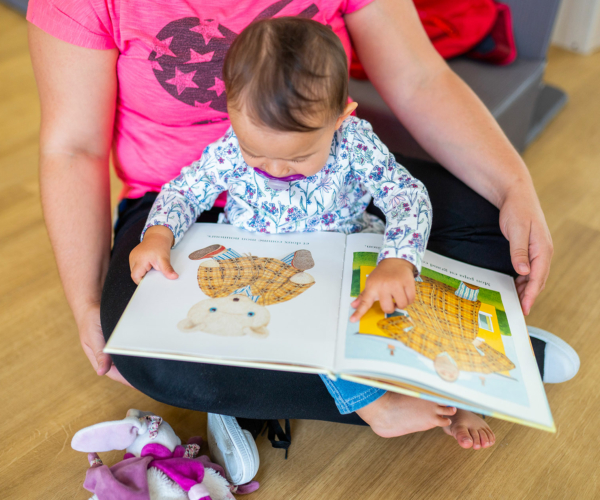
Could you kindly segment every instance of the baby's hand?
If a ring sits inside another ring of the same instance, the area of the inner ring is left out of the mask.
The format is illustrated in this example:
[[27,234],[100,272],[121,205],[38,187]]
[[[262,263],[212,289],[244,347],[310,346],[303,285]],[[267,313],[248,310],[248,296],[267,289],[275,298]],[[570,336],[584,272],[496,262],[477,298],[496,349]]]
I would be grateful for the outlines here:
[[173,244],[174,240],[173,234],[169,228],[159,225],[150,227],[146,232],[143,241],[132,250],[129,257],[132,281],[138,284],[146,273],[153,268],[160,271],[169,279],[177,279],[179,275],[175,272],[170,263],[170,250]]
[[385,313],[390,314],[397,308],[402,309],[414,301],[415,295],[414,266],[406,260],[397,258],[388,258],[381,261],[368,277],[363,291],[350,306],[356,309],[349,321],[356,322],[369,310],[375,301],[379,301],[382,309]]

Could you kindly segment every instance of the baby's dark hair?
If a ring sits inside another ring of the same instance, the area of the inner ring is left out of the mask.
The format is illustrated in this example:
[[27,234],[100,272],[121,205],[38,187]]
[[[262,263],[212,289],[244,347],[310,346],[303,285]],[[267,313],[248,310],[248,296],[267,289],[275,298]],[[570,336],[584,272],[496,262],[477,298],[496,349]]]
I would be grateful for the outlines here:
[[273,129],[283,131],[310,132],[322,127],[314,125],[314,117],[323,114],[327,120],[339,117],[345,109],[348,98],[348,61],[343,45],[333,30],[315,21],[294,17],[283,17],[253,22],[234,40],[225,58],[223,69],[228,105],[239,111],[243,109],[256,121]]

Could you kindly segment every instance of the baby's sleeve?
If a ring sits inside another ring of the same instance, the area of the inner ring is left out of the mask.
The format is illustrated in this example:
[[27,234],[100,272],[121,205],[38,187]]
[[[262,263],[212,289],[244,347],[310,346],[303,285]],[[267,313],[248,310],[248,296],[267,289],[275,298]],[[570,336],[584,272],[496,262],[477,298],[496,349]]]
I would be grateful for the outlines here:
[[163,186],[152,207],[141,235],[141,241],[149,228],[156,225],[162,225],[169,228],[173,233],[175,247],[200,214],[212,207],[219,194],[227,189],[228,165],[222,165],[216,155],[212,145],[206,147],[200,160],[187,167],[183,168],[179,176]]
[[97,49],[111,49],[116,47],[113,29],[113,23],[106,0],[29,0],[27,14],[27,20],[44,31],[57,38],[71,44],[86,48]]
[[363,119],[357,122],[352,144],[351,161],[352,167],[361,178],[373,197],[374,204],[386,215],[386,227],[382,249],[379,255],[378,262],[386,258],[402,258],[412,263],[419,273],[431,228],[432,216],[431,203],[425,186],[401,165],[397,163],[394,156],[373,131],[371,125]]

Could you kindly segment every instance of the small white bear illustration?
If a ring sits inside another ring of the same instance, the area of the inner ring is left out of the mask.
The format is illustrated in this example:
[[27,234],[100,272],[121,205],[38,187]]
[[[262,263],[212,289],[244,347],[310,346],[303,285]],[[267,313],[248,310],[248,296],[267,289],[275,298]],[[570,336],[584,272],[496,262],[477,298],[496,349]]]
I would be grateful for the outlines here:
[[260,338],[266,338],[269,333],[266,327],[270,320],[270,315],[266,307],[258,304],[248,297],[239,293],[226,297],[206,299],[192,306],[186,318],[178,323],[178,328],[184,332],[199,331],[224,336],[240,336],[249,335]]

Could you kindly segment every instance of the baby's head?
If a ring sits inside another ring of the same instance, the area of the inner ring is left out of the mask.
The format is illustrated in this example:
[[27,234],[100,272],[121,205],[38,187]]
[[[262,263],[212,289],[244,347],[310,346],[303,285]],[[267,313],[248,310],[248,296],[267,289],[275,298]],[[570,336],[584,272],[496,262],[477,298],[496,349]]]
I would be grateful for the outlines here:
[[235,39],[226,56],[223,69],[230,120],[240,144],[242,154],[247,164],[263,170],[276,177],[284,177],[296,174],[312,176],[325,166],[335,131],[356,107],[355,103],[348,104],[348,62],[342,43],[331,29],[315,21],[292,17],[283,17],[253,22]]

